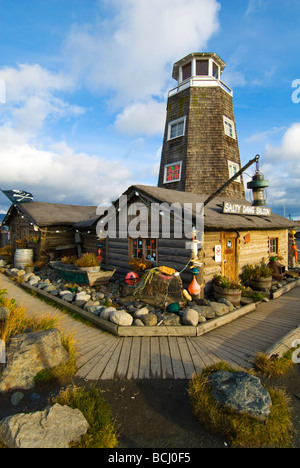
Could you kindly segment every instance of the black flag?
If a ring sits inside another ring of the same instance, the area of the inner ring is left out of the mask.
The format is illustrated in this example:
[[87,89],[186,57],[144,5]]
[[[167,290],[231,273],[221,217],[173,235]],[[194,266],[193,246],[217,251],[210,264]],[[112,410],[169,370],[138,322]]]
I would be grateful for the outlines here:
[[33,196],[31,193],[19,190],[1,190],[12,203],[22,203],[29,202],[33,200]]

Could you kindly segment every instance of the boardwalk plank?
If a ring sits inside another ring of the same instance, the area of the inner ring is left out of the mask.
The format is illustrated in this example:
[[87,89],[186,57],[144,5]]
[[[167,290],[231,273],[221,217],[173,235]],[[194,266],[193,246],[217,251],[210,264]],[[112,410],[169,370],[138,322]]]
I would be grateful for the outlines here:
[[174,376],[171,357],[170,352],[169,342],[167,337],[160,337],[160,346],[161,360],[162,378],[165,379],[172,379],[175,377]]
[[123,344],[120,355],[119,360],[116,371],[116,377],[120,379],[124,379],[126,377],[129,364],[129,360],[131,351],[132,342],[132,338],[128,338],[123,340]]
[[139,373],[139,368],[141,349],[141,337],[135,337],[132,342],[131,351],[129,359],[127,375],[127,379],[131,380],[132,379],[138,379]]

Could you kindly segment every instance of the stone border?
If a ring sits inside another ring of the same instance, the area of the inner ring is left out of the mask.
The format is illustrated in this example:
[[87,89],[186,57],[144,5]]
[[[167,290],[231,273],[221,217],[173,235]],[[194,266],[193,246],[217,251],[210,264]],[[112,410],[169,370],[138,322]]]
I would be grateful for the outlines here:
[[33,291],[38,294],[69,310],[78,314],[100,328],[113,334],[120,337],[167,336],[186,336],[197,337],[226,324],[246,314],[255,310],[257,303],[252,303],[235,310],[217,318],[208,321],[195,327],[183,325],[179,326],[145,326],[141,327],[129,326],[120,326],[96,316],[91,313],[71,304],[40,289],[23,282],[19,285],[25,289]]
[[271,299],[275,299],[288,292],[298,286],[300,286],[300,278],[296,280],[283,286],[279,289],[275,291],[271,294]]
[[273,355],[278,355],[279,358],[283,356],[283,354],[291,350],[292,348],[292,344],[294,340],[299,339],[300,341],[300,326],[298,327],[287,334],[276,343],[269,348],[265,353],[269,358]]

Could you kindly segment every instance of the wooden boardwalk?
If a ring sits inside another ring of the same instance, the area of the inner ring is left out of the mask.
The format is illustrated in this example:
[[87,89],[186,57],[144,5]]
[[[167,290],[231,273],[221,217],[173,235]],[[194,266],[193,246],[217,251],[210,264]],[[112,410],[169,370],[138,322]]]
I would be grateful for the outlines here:
[[60,327],[64,332],[73,334],[77,344],[78,354],[78,370],[76,376],[91,381],[115,379],[191,379],[192,375],[199,372],[205,367],[219,361],[224,360],[231,364],[249,368],[253,367],[253,360],[258,352],[264,352],[291,331],[300,325],[300,286],[273,301],[266,303],[259,304],[256,310],[230,323],[199,337],[118,337],[81,323],[74,320],[69,316],[60,312],[36,298],[29,295],[3,275],[0,275],[0,288],[6,288],[10,297],[14,297],[19,304],[23,304],[31,315],[38,314],[54,314],[60,319]]

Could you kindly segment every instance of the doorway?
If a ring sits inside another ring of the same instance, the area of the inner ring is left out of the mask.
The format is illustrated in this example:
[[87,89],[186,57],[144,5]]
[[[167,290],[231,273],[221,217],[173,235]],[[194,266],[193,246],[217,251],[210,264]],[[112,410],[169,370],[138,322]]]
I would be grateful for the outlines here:
[[235,232],[222,232],[222,256],[223,260],[222,267],[222,272],[223,276],[227,277],[232,281],[237,281],[238,263],[237,246],[237,242],[238,234]]

